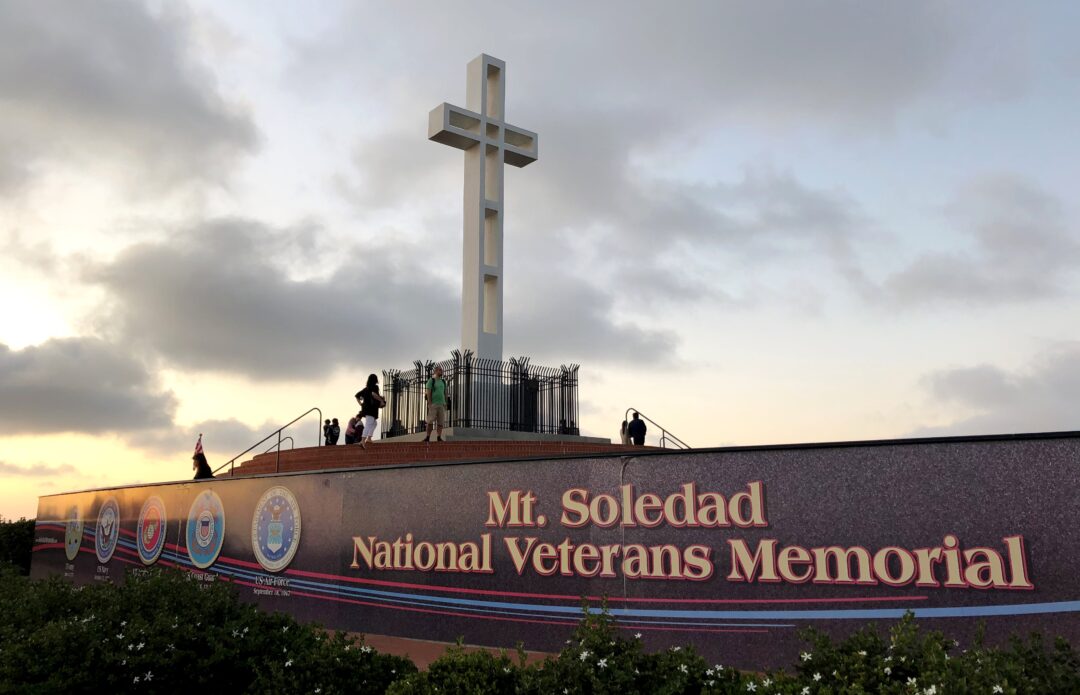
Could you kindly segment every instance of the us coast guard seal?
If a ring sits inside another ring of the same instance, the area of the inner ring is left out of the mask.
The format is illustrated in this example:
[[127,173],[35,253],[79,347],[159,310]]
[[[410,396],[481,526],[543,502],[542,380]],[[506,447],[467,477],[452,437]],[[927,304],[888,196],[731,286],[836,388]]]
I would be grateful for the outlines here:
[[252,546],[255,556],[262,567],[271,572],[278,572],[284,569],[292,560],[298,548],[301,531],[301,516],[298,503],[291,491],[281,486],[276,486],[267,490],[257,503],[253,517],[251,534]]
[[194,566],[200,569],[208,568],[216,561],[223,544],[225,525],[223,505],[218,495],[210,490],[205,490],[196,497],[189,511],[186,528],[186,543],[188,554]]
[[116,548],[119,535],[120,515],[118,504],[115,498],[109,498],[99,509],[95,530],[95,553],[100,564],[105,564],[109,562]]
[[152,496],[144,502],[138,519],[136,544],[140,558],[145,565],[150,565],[157,561],[165,545],[167,515],[164,504],[160,497]]
[[65,526],[65,554],[68,560],[73,562],[77,556],[80,549],[83,537],[83,522],[77,505],[72,505],[68,510],[65,516],[66,521]]

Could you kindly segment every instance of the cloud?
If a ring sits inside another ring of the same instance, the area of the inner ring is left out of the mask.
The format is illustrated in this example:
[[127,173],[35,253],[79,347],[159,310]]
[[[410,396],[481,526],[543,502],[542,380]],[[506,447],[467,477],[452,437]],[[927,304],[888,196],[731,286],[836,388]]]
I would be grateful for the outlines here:
[[24,466],[8,463],[4,461],[0,461],[0,475],[37,478],[80,473],[75,467],[69,464],[63,464],[55,466],[51,466],[41,463]]
[[[763,164],[744,167],[739,176],[700,181],[657,177],[664,168],[637,156],[638,150],[626,143],[647,142],[666,127],[663,120],[606,109],[583,113],[556,108],[543,112],[541,161],[518,172],[507,166],[506,263],[559,268],[585,274],[607,286],[625,287],[647,302],[684,302],[690,299],[731,302],[736,291],[716,283],[717,264],[745,265],[796,259],[823,260],[841,273],[855,264],[853,246],[867,235],[873,224],[858,204],[841,189],[810,187],[790,171]],[[460,225],[461,154],[422,140],[417,133],[395,133],[389,137],[362,141],[353,157],[355,173],[335,178],[335,189],[362,214],[372,214],[372,209],[414,211],[418,208],[452,214],[455,227]],[[651,282],[626,286],[622,278],[652,278]],[[418,200],[417,191],[424,191],[428,207]],[[545,286],[526,286],[526,291],[539,290]]]
[[146,366],[115,346],[95,338],[63,338],[15,351],[0,343],[0,429],[4,434],[78,432],[95,434],[147,429],[169,424],[176,406],[173,393],[162,390]]
[[[905,108],[940,88],[958,51],[963,51],[972,17],[934,2],[910,2],[896,8],[850,1],[799,3],[772,1],[733,4],[702,1],[681,3],[677,12],[657,6],[628,7],[612,0],[551,11],[550,7],[524,2],[503,3],[494,13],[490,7],[455,7],[418,3],[389,6],[374,21],[367,9],[346,4],[340,15],[322,24],[322,30],[294,40],[290,81],[309,91],[341,89],[342,83],[399,101],[412,100],[414,94],[400,95],[400,74],[425,83],[433,96],[431,105],[463,92],[461,65],[475,56],[462,47],[477,47],[509,62],[511,81],[511,114],[545,111],[569,102],[585,121],[596,104],[621,104],[665,113],[675,123],[702,113],[719,120],[805,125],[806,121],[878,129]],[[381,69],[366,75],[340,72],[339,65],[372,53],[382,56]],[[527,76],[516,73],[518,55],[537,56]],[[411,40],[405,43],[389,26],[409,26]]]
[[949,405],[966,414],[946,425],[921,427],[912,434],[919,436],[1013,433],[1080,429],[1075,410],[1076,395],[1080,390],[1080,344],[1070,344],[1040,356],[1025,369],[1010,371],[988,364],[935,371],[923,380],[931,396],[939,403]]
[[[181,368],[240,373],[256,379],[299,380],[318,378],[341,366],[371,370],[406,366],[414,359],[447,354],[459,341],[460,293],[457,284],[441,276],[443,261],[433,268],[431,252],[407,243],[332,251],[346,260],[328,276],[302,280],[292,279],[287,268],[298,265],[293,230],[273,228],[247,219],[216,220],[177,232],[165,241],[131,246],[114,260],[87,270],[87,280],[103,287],[109,298],[95,324],[111,340],[162,358]],[[567,330],[589,327],[580,345],[601,354],[640,354],[660,344],[654,332],[618,326],[601,308],[611,300],[583,283],[564,286],[557,299],[582,305],[583,312]],[[534,324],[540,332],[555,310],[541,301]],[[567,326],[565,315],[556,325]]]
[[1067,291],[1067,279],[1080,259],[1080,231],[1069,226],[1058,199],[1021,179],[1008,176],[981,179],[962,190],[947,208],[949,220],[970,242],[965,250],[950,252],[938,251],[924,253],[904,268],[888,277],[869,296],[898,305],[911,305],[931,303],[956,303],[977,305],[1035,300],[1058,296]]
[[[886,131],[909,110],[939,103],[956,90],[943,88],[962,54],[969,55],[976,21],[937,3],[917,2],[894,8],[856,3],[691,3],[674,12],[604,3],[573,7],[572,18],[528,3],[509,3],[490,16],[472,8],[446,10],[395,5],[377,22],[358,22],[360,10],[349,7],[323,30],[296,41],[289,80],[310,97],[333,99],[345,87],[379,93],[385,119],[369,114],[353,156],[353,171],[339,173],[334,186],[361,213],[422,208],[424,196],[446,210],[459,211],[461,153],[423,140],[425,111],[441,101],[464,104],[464,63],[474,56],[461,48],[473,45],[507,61],[507,120],[540,133],[540,161],[522,171],[507,170],[507,254],[523,252],[532,261],[590,274],[597,286],[620,286],[623,277],[648,277],[658,264],[665,272],[639,299],[650,302],[705,301],[745,305],[749,296],[778,288],[739,286],[745,274],[716,272],[727,263],[738,268],[805,259],[812,282],[829,282],[828,273],[864,282],[853,248],[873,224],[841,186],[811,185],[792,171],[751,162],[740,175],[700,173],[718,132],[824,128],[843,138]],[[386,67],[371,73],[342,75],[335,66],[356,58],[360,50],[380,52]],[[414,39],[406,46],[382,29],[382,21],[410,27]],[[1001,58],[1004,65],[1023,60],[1010,54]],[[994,89],[966,95],[977,101]],[[1009,71],[1011,85],[1023,72]],[[503,33],[491,35],[492,21]]]
[[254,147],[257,133],[249,115],[223,98],[210,71],[198,62],[190,37],[188,21],[175,7],[154,15],[140,2],[79,3],[69,6],[30,2],[0,4],[0,159],[0,192],[22,185],[45,166],[79,166],[96,172],[122,170],[128,183],[166,187],[191,179],[219,180],[233,157]]
[[275,229],[250,220],[216,220],[179,231],[165,242],[140,244],[128,248],[113,262],[91,270],[87,278],[105,288],[110,307],[98,323],[101,330],[183,368],[240,373],[258,379],[315,379],[342,365],[390,365],[401,361],[405,355],[441,354],[449,343],[457,310],[451,288],[423,268],[422,258],[397,257],[394,252],[371,247],[347,256],[344,264],[329,277],[301,281],[290,279],[288,267],[298,261],[293,251],[286,254],[291,263],[281,265],[274,256],[291,243],[292,231]]
[[587,282],[556,270],[547,274],[539,289],[509,293],[507,301],[517,308],[505,318],[506,346],[508,354],[531,356],[537,364],[554,365],[564,363],[669,363],[676,359],[677,337],[662,331],[639,327],[632,303],[621,303],[613,296]]
[[[186,427],[174,426],[132,434],[127,438],[129,445],[159,456],[175,456],[184,451],[189,458],[201,433],[205,453],[212,467],[216,468],[277,430],[283,423],[267,421],[253,426],[234,418],[205,420]],[[321,438],[315,438],[321,431],[321,425],[316,424],[317,415],[312,415],[282,432],[283,441],[282,449],[287,450],[293,447],[305,447],[321,443]],[[238,463],[269,449],[278,442],[275,436],[238,459]],[[181,460],[183,464],[190,465],[190,460]],[[284,439],[291,436],[294,440],[290,442]]]

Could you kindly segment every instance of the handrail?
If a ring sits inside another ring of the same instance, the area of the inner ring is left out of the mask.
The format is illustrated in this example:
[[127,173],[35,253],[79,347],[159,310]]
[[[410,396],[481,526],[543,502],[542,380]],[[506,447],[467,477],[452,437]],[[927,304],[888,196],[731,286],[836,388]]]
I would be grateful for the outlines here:
[[276,435],[278,436],[277,449],[277,453],[276,472],[280,472],[280,446],[282,439],[281,432],[285,429],[313,412],[318,412],[319,416],[317,426],[320,427],[316,446],[322,443],[322,433],[321,428],[323,419],[321,410],[317,407],[313,407],[303,413],[238,454],[228,461],[212,471],[214,474],[228,466],[230,471],[231,476],[233,472],[233,467],[236,460],[254,449]]
[[287,439],[290,443],[290,450],[293,450],[295,448],[294,444],[294,440],[292,436],[287,436],[283,438],[282,437],[281,442],[273,444],[267,449],[262,453],[268,453],[276,447],[280,447],[282,442],[283,444]]
[[660,447],[665,448],[668,442],[672,443],[675,448],[684,449],[691,449],[691,447],[657,423],[643,414],[640,410],[631,407],[627,409],[624,415],[624,420],[628,422],[631,420],[630,412],[636,412],[640,418],[645,420],[660,429],[661,433],[660,442]]

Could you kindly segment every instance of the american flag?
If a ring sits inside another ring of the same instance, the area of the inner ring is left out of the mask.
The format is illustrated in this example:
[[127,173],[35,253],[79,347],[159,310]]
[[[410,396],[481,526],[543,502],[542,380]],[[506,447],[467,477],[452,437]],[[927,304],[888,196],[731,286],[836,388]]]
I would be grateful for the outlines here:
[[195,447],[194,453],[197,454],[203,453],[202,438],[202,433],[200,433],[197,441]]

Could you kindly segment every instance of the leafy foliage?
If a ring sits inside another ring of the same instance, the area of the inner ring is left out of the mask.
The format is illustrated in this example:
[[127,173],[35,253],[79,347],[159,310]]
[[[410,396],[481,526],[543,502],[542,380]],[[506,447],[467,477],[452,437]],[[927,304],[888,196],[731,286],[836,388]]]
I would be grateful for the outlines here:
[[28,520],[24,518],[17,521],[5,519],[0,515],[0,568],[6,564],[14,566],[22,575],[29,575],[34,535],[35,523],[33,519]]
[[228,585],[193,581],[193,575],[156,571],[146,578],[130,578],[123,586],[104,583],[77,588],[60,579],[32,582],[7,571],[0,579],[0,693],[114,692],[187,693],[192,691],[250,693],[312,692],[329,693],[383,693],[392,681],[416,670],[408,659],[378,654],[358,641],[340,634],[329,635],[316,626],[302,625],[289,616],[264,612],[251,605],[241,603]]
[[1080,693],[1080,656],[1062,639],[1047,646],[1039,636],[1014,640],[1004,650],[985,646],[981,636],[965,649],[936,631],[920,631],[910,613],[884,634],[871,625],[838,642],[812,629],[802,633],[808,647],[792,659],[797,665],[792,672],[748,673],[704,661],[691,647],[672,647],[659,653],[646,653],[639,636],[623,631],[605,609],[586,613],[564,648],[540,663],[526,664],[525,655],[452,647],[422,673],[406,658],[378,654],[361,641],[242,603],[226,583],[196,581],[197,576],[171,572],[153,572],[120,585],[101,583],[79,588],[59,579],[31,581],[9,569],[0,573],[0,694],[74,692],[390,693],[394,695],[549,695],[717,694],[856,695],[875,693],[898,695]]

